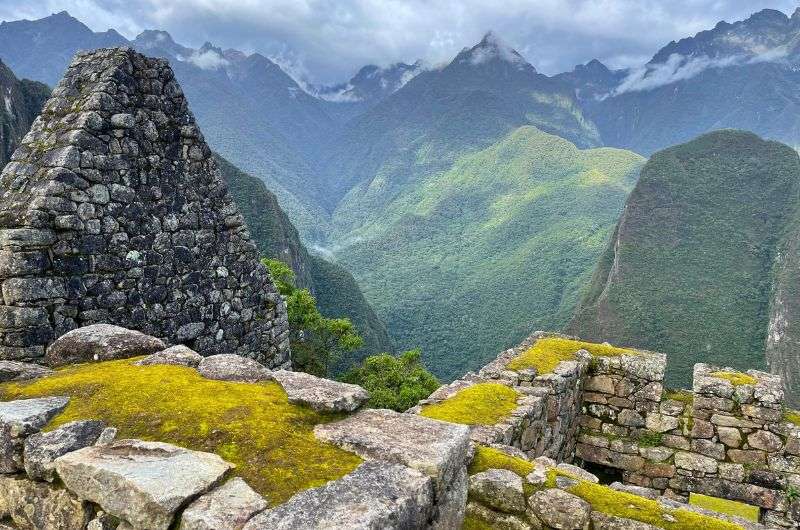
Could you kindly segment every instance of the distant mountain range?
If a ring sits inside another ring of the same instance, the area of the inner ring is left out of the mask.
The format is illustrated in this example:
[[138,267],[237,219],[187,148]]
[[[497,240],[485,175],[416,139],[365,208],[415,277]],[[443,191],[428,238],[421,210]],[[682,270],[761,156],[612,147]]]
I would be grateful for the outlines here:
[[21,80],[0,60],[0,94],[3,98],[0,102],[0,168],[4,166],[40,111],[42,106],[50,94],[50,90],[45,84],[25,79]]
[[[53,84],[77,49],[123,44],[170,60],[209,143],[231,163],[266,183],[290,218],[306,247],[350,268],[400,349],[423,345],[428,365],[445,378],[475,366],[493,353],[518,341],[532,329],[565,326],[582,296],[580,317],[589,332],[612,328],[590,327],[590,307],[599,307],[598,282],[610,275],[602,263],[593,283],[589,281],[595,262],[609,258],[603,250],[646,156],[717,129],[747,129],[766,139],[800,147],[800,11],[790,15],[765,9],[742,21],[719,24],[694,36],[667,44],[641,67],[614,71],[595,59],[557,76],[544,76],[493,32],[440,67],[401,63],[389,66],[364,66],[348,81],[329,86],[309,86],[294,79],[269,58],[205,44],[196,50],[177,43],[164,31],[146,31],[130,41],[112,30],[98,34],[64,12],[36,21],[7,22],[0,25],[0,56],[18,75]],[[759,313],[752,326],[733,335],[743,339],[728,355],[740,360],[764,356],[764,324],[778,302],[759,293],[757,309],[741,308],[740,318]],[[674,328],[647,337],[648,344],[672,346],[675,356],[691,359]],[[737,190],[721,186],[714,189],[722,202]],[[752,178],[763,184],[775,177],[753,169]],[[765,238],[771,237],[768,228],[744,223],[741,230],[761,230]],[[710,351],[722,351],[723,339],[709,337]],[[706,138],[685,148],[694,153],[713,140]],[[782,275],[794,279],[793,262],[785,261]],[[748,142],[734,135],[717,140],[738,145]],[[744,210],[761,211],[754,194]],[[666,173],[659,178],[680,181],[682,173]],[[657,173],[650,163],[644,185]],[[748,273],[756,277],[763,269],[753,264]],[[654,233],[670,227],[652,223]],[[730,170],[723,163],[712,170]],[[691,189],[680,191],[688,201]]]

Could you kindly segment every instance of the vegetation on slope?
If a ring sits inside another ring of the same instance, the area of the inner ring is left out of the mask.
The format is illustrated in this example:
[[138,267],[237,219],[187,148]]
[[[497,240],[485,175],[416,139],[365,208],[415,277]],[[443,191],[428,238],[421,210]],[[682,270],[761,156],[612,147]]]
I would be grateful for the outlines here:
[[44,84],[24,79],[18,80],[10,69],[0,60],[0,92],[4,96],[0,104],[0,171],[3,168],[40,111],[44,103],[50,95],[50,89]]
[[800,159],[795,151],[782,144],[765,141],[750,133],[726,130],[702,136],[691,142],[657,153],[646,164],[584,298],[567,331],[590,340],[607,340],[670,354],[666,381],[672,386],[685,387],[690,382],[693,363],[700,361],[741,369],[763,367],[773,267],[779,243],[799,203]]
[[630,152],[611,149],[580,150],[567,141],[532,127],[521,127],[491,147],[459,159],[450,169],[422,179],[413,179],[395,191],[387,202],[382,190],[388,185],[380,175],[369,184],[350,193],[333,218],[341,226],[351,226],[337,236],[339,258],[354,274],[400,348],[421,347],[427,364],[437,376],[448,380],[485,363],[502,349],[514,344],[536,329],[559,329],[566,324],[617,219],[627,193],[631,189],[644,159]]
[[295,282],[298,288],[309,289],[316,299],[317,307],[322,314],[330,318],[350,318],[364,341],[364,347],[350,353],[335,364],[334,372],[357,362],[369,354],[394,351],[394,346],[383,323],[366,300],[351,274],[340,266],[309,253],[301,241],[298,232],[280,206],[276,198],[258,178],[241,171],[222,157],[217,156],[216,160],[229,191],[244,217],[253,239],[262,255],[272,259],[280,260],[290,266],[295,275]]
[[728,515],[737,516],[755,522],[759,522],[760,511],[759,507],[750,505],[742,502],[710,496],[692,492],[689,496],[689,504]]
[[440,386],[438,380],[425,368],[420,359],[422,353],[418,350],[410,350],[394,356],[387,353],[368,357],[358,366],[352,368],[342,376],[341,380],[348,383],[357,384],[368,391],[371,395],[367,405],[372,408],[388,408],[399,412],[403,412],[414,406],[421,400],[426,398]]
[[67,408],[49,424],[47,430],[78,419],[99,419],[119,429],[120,438],[135,438],[171,443],[192,449],[216,453],[236,465],[234,472],[243,478],[273,505],[283,502],[299,491],[320,485],[343,476],[354,469],[362,461],[357,456],[317,440],[313,433],[314,425],[334,420],[339,416],[320,414],[308,408],[290,404],[283,389],[274,381],[254,384],[204,379],[194,369],[172,365],[137,366],[130,359],[72,366],[59,370],[54,375],[30,382],[0,384],[0,394],[3,400],[65,395],[71,398]]

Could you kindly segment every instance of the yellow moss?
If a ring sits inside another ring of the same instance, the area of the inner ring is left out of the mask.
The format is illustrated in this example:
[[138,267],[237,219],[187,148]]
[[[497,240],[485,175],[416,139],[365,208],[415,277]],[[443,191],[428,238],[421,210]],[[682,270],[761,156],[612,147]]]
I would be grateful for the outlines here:
[[100,419],[118,428],[120,437],[167,442],[192,449],[217,453],[237,466],[235,471],[274,505],[283,502],[295,493],[341,477],[355,468],[362,461],[356,455],[316,440],[313,434],[313,425],[334,420],[339,416],[319,414],[308,408],[289,404],[284,390],[274,382],[254,384],[218,381],[203,378],[195,370],[180,366],[134,366],[131,359],[73,366],[60,370],[54,375],[28,383],[7,383],[0,386],[0,397],[5,400],[44,396],[65,395],[72,397],[67,408],[48,425],[48,430],[77,419]]
[[588,351],[591,355],[604,357],[624,355],[637,355],[636,350],[620,348],[604,344],[592,343],[556,337],[546,337],[538,340],[527,350],[512,360],[507,366],[510,370],[520,370],[530,368],[535,368],[539,374],[551,373],[558,364],[562,361],[574,359],[576,352],[582,349]]
[[738,516],[750,521],[759,522],[760,508],[741,502],[709,496],[696,493],[690,493],[689,500],[689,504],[728,515]]
[[464,519],[462,527],[462,530],[493,530],[494,527],[488,522],[477,516],[473,514],[467,514]]
[[610,515],[634,520],[650,524],[668,530],[744,530],[741,525],[694,513],[684,509],[672,509],[661,506],[657,501],[631,494],[614,490],[606,486],[582,481],[566,490],[589,502],[593,509]]
[[744,373],[739,372],[721,371],[717,371],[710,374],[713,377],[726,380],[730,382],[735,386],[746,385],[753,385],[757,384],[757,379],[754,377]]
[[477,445],[475,455],[468,469],[470,476],[491,469],[505,469],[513,472],[523,478],[533,471],[534,465],[532,462],[516,457],[507,454],[497,449],[487,446]]
[[444,421],[469,425],[493,425],[508,417],[516,407],[516,402],[519,395],[515,390],[505,385],[494,383],[479,383],[466,388],[458,392],[453,396],[439,403],[424,406],[421,412],[423,416]]
[[800,411],[792,410],[787,410],[784,414],[785,421],[795,424],[795,425],[800,426]]
[[664,398],[678,401],[690,406],[693,404],[694,394],[687,390],[667,390],[664,395]]

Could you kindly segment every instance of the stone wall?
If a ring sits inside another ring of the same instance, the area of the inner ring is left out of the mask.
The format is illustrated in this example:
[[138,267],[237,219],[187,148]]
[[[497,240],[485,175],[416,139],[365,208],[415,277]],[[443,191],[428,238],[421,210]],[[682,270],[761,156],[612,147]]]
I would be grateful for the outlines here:
[[129,49],[107,49],[77,55],[0,178],[0,359],[41,360],[48,343],[68,330],[93,323],[116,323],[164,338],[170,342],[188,344],[203,354],[240,353],[274,367],[288,362],[289,348],[285,307],[259,258],[237,208],[229,197],[208,148],[166,60],[145,58]]

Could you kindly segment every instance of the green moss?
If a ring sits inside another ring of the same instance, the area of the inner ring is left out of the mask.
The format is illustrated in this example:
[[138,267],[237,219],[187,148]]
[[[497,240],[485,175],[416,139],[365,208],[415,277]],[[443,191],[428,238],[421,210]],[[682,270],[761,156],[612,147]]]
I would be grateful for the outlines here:
[[690,493],[689,500],[689,504],[728,515],[737,516],[758,523],[761,510],[757,507],[741,502],[709,496],[696,493]]
[[712,377],[729,381],[735,386],[748,385],[753,385],[757,384],[757,379],[754,377],[744,373],[727,371],[716,371],[711,374]]
[[289,404],[282,388],[274,382],[254,384],[218,381],[203,378],[195,370],[180,366],[135,366],[130,359],[73,366],[58,371],[55,375],[28,383],[7,383],[0,386],[0,396],[3,400],[67,394],[71,398],[67,408],[48,425],[48,430],[77,419],[100,419],[118,428],[120,437],[160,441],[202,451],[214,452],[236,465],[235,472],[273,504],[283,502],[297,492],[339,478],[354,469],[362,460],[357,456],[315,439],[312,428],[317,424],[333,420],[338,416],[319,414],[308,408]]
[[516,407],[516,402],[519,395],[515,390],[505,385],[494,383],[479,383],[466,388],[458,392],[453,396],[441,402],[423,407],[421,414],[427,417],[449,422],[470,425],[493,425],[508,417]]
[[593,509],[613,516],[626,518],[650,524],[668,530],[694,530],[702,528],[704,530],[744,530],[741,525],[694,513],[684,509],[672,509],[661,506],[657,501],[631,494],[614,490],[606,486],[582,481],[566,490],[589,502]]
[[788,422],[792,423],[800,427],[800,411],[792,410],[787,410],[784,414],[784,420]]
[[643,431],[639,434],[638,443],[640,446],[649,447],[653,447],[661,445],[663,440],[663,434],[651,431]]
[[507,454],[497,449],[487,446],[477,445],[475,455],[468,469],[469,475],[473,475],[491,469],[505,469],[513,472],[523,478],[533,471],[534,465],[532,462],[516,457]]
[[582,349],[588,351],[591,355],[604,357],[624,355],[633,355],[637,354],[636,350],[615,347],[605,344],[592,343],[556,337],[546,337],[538,340],[527,350],[512,360],[507,367],[512,370],[520,370],[530,368],[535,368],[539,374],[551,373],[556,366],[562,361],[574,359],[576,352]]

